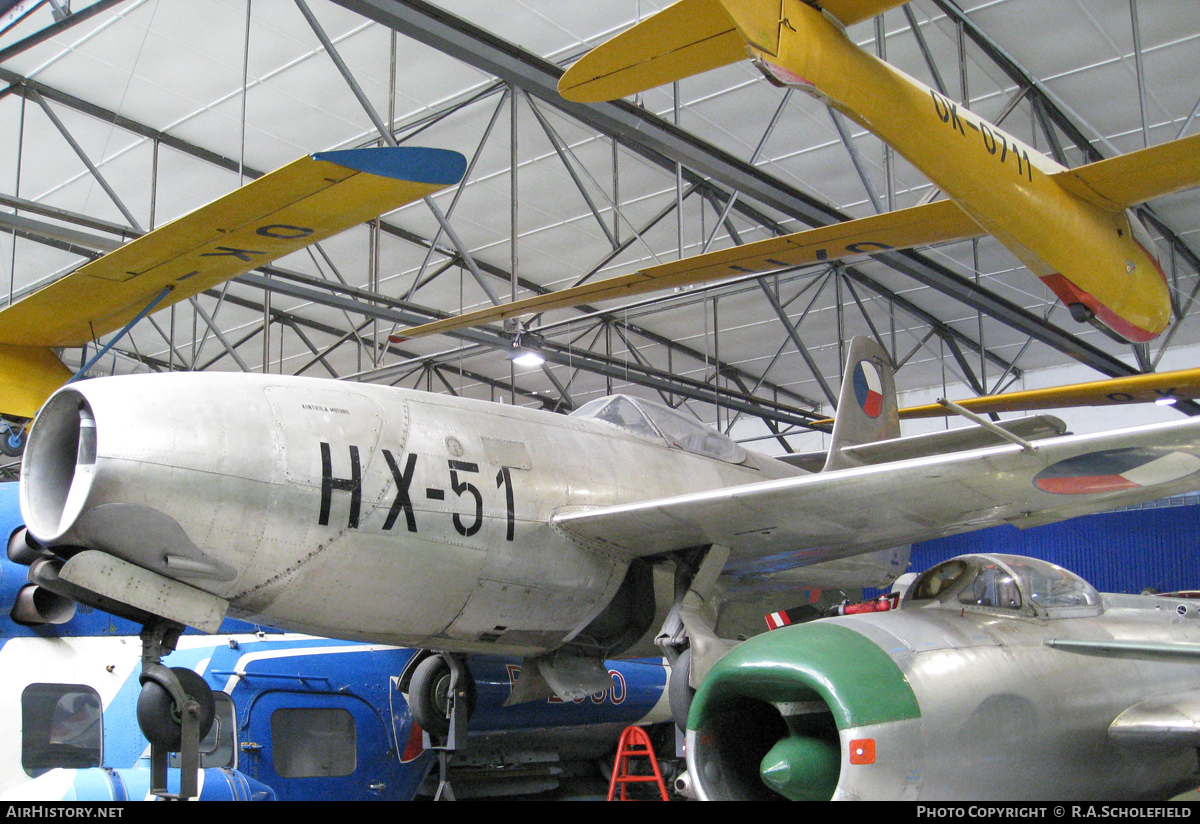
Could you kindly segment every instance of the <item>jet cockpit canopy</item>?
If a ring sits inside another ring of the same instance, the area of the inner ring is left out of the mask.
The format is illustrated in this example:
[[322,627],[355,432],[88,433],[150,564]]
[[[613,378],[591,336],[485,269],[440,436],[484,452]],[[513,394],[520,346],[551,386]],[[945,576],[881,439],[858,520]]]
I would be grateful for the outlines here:
[[905,595],[903,607],[977,611],[1045,618],[1059,618],[1096,615],[1102,611],[1101,598],[1096,589],[1076,574],[1049,562],[1021,556],[990,554],[959,556],[932,567],[916,579]]
[[571,413],[572,417],[602,420],[644,437],[665,442],[671,446],[692,453],[736,464],[744,462],[748,455],[736,442],[699,421],[692,419],[665,405],[624,395],[613,395],[588,402]]

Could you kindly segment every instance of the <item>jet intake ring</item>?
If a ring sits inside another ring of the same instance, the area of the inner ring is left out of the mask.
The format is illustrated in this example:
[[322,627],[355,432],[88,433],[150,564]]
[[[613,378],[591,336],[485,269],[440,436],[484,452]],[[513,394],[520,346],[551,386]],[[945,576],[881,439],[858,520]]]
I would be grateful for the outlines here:
[[698,796],[705,800],[832,800],[843,782],[847,763],[854,763],[848,745],[855,729],[921,717],[916,698],[904,675],[888,655],[867,638],[830,618],[770,632],[741,643],[718,661],[695,694],[688,717],[687,742],[688,769]]
[[80,392],[69,388],[58,391],[43,407],[30,434],[22,465],[22,509],[29,532],[41,544],[50,546],[70,541],[65,538],[84,508],[95,474],[97,447],[96,423],[90,405]]

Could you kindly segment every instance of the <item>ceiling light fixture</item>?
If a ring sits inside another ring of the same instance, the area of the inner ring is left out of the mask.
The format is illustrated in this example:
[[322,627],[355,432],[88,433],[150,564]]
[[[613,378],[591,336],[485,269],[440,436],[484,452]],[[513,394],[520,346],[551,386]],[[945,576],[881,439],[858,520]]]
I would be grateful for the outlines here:
[[526,367],[536,367],[545,363],[545,359],[533,344],[531,345],[530,339],[536,337],[518,332],[512,342],[506,357],[515,364]]

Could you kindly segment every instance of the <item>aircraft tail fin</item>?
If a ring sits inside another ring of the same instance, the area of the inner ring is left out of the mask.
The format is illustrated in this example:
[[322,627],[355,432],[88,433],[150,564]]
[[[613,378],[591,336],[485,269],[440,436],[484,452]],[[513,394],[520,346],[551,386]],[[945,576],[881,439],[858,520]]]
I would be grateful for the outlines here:
[[855,446],[900,437],[900,428],[894,374],[891,358],[879,343],[872,338],[859,336],[852,340],[847,358],[827,460],[822,471],[839,470],[860,464],[844,451]]

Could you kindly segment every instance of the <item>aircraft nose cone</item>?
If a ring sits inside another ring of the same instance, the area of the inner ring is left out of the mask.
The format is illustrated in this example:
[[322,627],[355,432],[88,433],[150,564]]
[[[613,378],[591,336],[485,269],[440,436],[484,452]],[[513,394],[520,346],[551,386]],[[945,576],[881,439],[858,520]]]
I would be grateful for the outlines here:
[[840,756],[836,746],[822,739],[794,736],[781,738],[762,759],[760,767],[760,777],[769,788],[792,801],[811,800],[830,800],[837,786],[840,772]]

